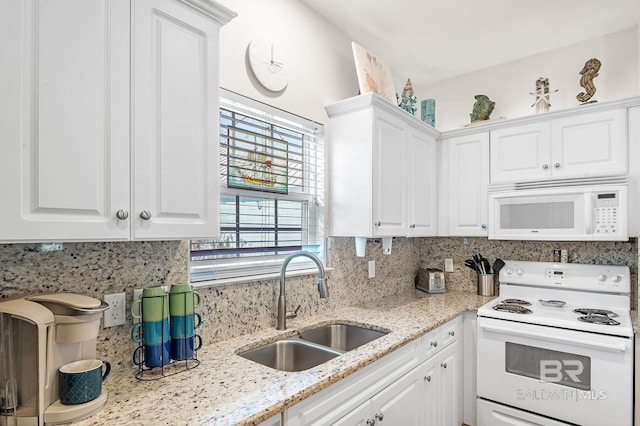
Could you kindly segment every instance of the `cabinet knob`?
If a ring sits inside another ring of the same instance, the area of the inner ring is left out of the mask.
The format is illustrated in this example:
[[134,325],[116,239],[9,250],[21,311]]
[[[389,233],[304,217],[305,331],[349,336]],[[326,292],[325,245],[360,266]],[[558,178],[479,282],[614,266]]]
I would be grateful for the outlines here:
[[126,210],[120,209],[116,212],[116,215],[117,219],[122,220],[124,220],[128,218],[128,213]]
[[446,369],[447,367],[447,363],[443,363],[445,362],[441,363],[441,367]]
[[544,164],[543,163],[542,168],[546,170],[547,168],[548,170],[549,166],[548,164]]
[[437,348],[437,341],[432,341],[431,344],[431,346],[435,348],[436,346]]
[[560,163],[555,163],[554,166],[555,168],[559,168],[560,167]]
[[151,214],[148,210],[144,210],[140,212],[139,217],[143,220],[148,220],[151,218]]
[[425,376],[424,379],[425,380],[428,382],[432,381],[431,380],[431,376]]
[[486,229],[487,228],[486,224],[482,224],[481,227],[482,229]]
[[378,412],[380,413],[376,413],[374,417],[376,417],[374,418],[380,421],[383,421],[384,417],[382,412]]
[[374,426],[375,424],[375,420],[373,419],[368,419],[366,423],[369,426]]
[[416,225],[415,224],[411,224],[410,227],[411,229],[415,229]]
[[379,221],[378,221],[373,224],[377,227],[380,227],[381,226],[381,222]]
[[455,336],[455,332],[454,331],[450,331],[449,334],[452,338],[453,337]]

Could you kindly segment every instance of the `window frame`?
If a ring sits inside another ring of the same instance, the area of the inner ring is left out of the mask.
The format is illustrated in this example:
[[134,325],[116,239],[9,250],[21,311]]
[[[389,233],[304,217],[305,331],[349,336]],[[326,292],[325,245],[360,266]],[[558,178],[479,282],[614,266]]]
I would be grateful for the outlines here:
[[[302,215],[302,232],[322,232],[321,238],[317,238],[320,253],[316,252],[325,265],[328,263],[328,246],[325,197],[326,184],[324,172],[326,159],[324,144],[324,126],[321,124],[221,88],[220,93],[220,108],[246,114],[251,111],[258,111],[259,119],[277,126],[286,127],[292,123],[306,130],[304,135],[312,135],[311,130],[315,131],[312,143],[317,144],[313,152],[321,154],[322,163],[319,167],[320,180],[316,181],[311,193],[296,192],[284,194],[227,186],[227,177],[219,175],[220,193],[219,203],[226,196],[244,197],[303,202],[301,208],[305,208],[304,202],[308,202],[306,207],[321,210]],[[246,267],[238,268],[229,268],[236,272],[232,277],[223,273],[221,278],[194,279],[197,270],[207,270],[206,261],[191,261],[191,239],[187,244],[189,282],[195,287],[207,287],[239,282],[251,282],[280,277],[280,269],[283,261],[292,251],[282,254],[258,256],[254,258],[247,258]],[[298,257],[289,264],[286,273],[288,277],[318,273],[315,264],[305,257]],[[303,223],[311,214],[315,218],[314,223]],[[220,121],[220,112],[217,117]],[[210,270],[215,269],[211,265]]]

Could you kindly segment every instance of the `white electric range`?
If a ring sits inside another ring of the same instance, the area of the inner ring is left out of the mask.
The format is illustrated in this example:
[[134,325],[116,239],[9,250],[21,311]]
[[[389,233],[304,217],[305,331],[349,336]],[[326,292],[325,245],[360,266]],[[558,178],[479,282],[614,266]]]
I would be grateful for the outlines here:
[[594,265],[538,262],[506,261],[500,273],[500,296],[478,309],[477,385],[478,389],[478,426],[526,425],[631,425],[633,400],[633,329],[630,312],[630,272],[627,266]]

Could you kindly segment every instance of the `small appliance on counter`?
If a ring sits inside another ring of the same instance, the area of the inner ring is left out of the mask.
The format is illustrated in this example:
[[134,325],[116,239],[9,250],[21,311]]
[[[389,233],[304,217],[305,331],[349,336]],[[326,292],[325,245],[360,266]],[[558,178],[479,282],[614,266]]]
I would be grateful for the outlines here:
[[430,293],[446,293],[445,273],[442,270],[434,268],[428,268],[426,270],[422,268],[416,278],[415,287],[418,289]]
[[95,298],[71,293],[53,293],[6,300],[0,302],[0,314],[4,318],[0,323],[0,340],[3,344],[3,361],[13,366],[13,375],[0,374],[1,385],[8,385],[0,413],[0,426],[11,425],[37,425],[67,423],[83,419],[101,410],[107,399],[107,392],[104,388],[96,398],[88,402],[74,405],[63,405],[60,401],[58,377],[59,367],[77,361],[96,358],[96,346],[102,312],[108,308],[107,304]]

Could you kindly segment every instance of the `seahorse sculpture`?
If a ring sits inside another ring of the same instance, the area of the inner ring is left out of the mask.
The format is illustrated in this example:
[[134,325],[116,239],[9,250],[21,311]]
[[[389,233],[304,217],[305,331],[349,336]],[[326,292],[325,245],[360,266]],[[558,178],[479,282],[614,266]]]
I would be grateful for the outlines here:
[[[578,73],[582,75],[580,79],[580,84],[586,91],[579,93],[576,97],[580,102],[585,103],[591,99],[595,93],[596,89],[592,80],[599,75],[598,72],[601,66],[601,62],[597,58],[592,58],[587,61],[581,71]],[[595,100],[590,102],[596,102]]]

